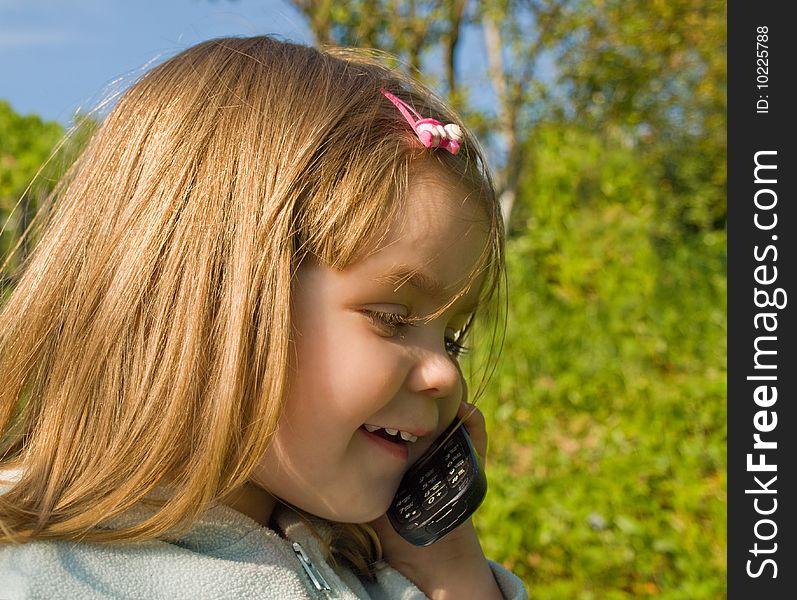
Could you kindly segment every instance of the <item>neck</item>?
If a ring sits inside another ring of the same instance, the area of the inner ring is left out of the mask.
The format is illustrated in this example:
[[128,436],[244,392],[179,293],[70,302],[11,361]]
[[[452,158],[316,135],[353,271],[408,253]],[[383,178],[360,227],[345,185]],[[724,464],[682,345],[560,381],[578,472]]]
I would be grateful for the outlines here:
[[226,496],[222,501],[223,504],[251,518],[264,527],[270,527],[269,522],[277,501],[275,497],[262,488],[251,482],[248,482]]

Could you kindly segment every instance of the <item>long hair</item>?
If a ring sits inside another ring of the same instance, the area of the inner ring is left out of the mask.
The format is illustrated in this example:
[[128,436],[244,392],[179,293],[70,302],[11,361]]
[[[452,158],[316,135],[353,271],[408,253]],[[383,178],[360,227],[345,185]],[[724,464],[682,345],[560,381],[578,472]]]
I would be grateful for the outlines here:
[[[485,300],[498,288],[502,272],[504,232],[491,180],[479,145],[467,132],[459,154],[424,149],[400,113],[379,91],[387,88],[424,114],[448,123],[462,121],[425,87],[384,66],[378,55],[349,49],[318,50],[265,37],[214,39],[190,48],[148,72],[124,94],[50,198],[40,240],[0,313],[0,469],[20,468],[20,476],[0,498],[0,542],[22,542],[35,539],[126,541],[151,539],[189,525],[203,511],[246,481],[271,442],[281,413],[291,346],[291,280],[303,258],[311,255],[332,268],[343,270],[382,238],[401,209],[413,163],[430,160],[454,175],[480,200],[490,223],[489,241],[470,279],[488,271]],[[372,531],[355,524],[336,524],[329,551],[366,573],[380,551]],[[170,491],[147,518],[122,529],[97,527],[151,497],[157,489]]]

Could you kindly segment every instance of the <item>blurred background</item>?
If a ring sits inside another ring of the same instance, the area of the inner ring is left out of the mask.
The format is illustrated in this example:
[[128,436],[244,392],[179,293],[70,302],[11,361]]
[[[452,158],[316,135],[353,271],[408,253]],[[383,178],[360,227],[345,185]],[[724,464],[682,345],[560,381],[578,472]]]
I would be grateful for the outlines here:
[[[725,598],[726,504],[726,195],[726,2],[707,0],[442,0],[333,2],[329,0],[188,0],[125,2],[121,0],[0,0],[0,264],[0,289],[10,290],[28,248],[23,244],[11,253],[42,201],[116,97],[148,67],[201,40],[222,35],[275,34],[295,41],[376,47],[396,54],[401,64],[454,103],[484,143],[491,159],[508,229],[507,326],[500,359],[479,403],[488,420],[490,493],[475,518],[487,555],[517,572],[537,599]],[[29,184],[70,127],[72,139]],[[485,350],[476,343],[465,368],[484,363]]]

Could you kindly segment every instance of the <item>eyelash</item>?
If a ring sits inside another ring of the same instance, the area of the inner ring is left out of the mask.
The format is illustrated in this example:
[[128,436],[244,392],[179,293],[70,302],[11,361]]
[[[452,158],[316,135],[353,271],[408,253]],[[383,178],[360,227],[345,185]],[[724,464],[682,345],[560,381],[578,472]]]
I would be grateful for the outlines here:
[[[397,314],[373,310],[369,310],[364,312],[374,324],[378,321],[390,328],[394,335],[405,327],[412,327],[417,326],[416,320]],[[447,351],[457,359],[468,352],[470,348],[462,344],[459,340],[463,339],[467,331],[467,325],[466,328],[460,332],[456,340],[448,339],[445,340]]]

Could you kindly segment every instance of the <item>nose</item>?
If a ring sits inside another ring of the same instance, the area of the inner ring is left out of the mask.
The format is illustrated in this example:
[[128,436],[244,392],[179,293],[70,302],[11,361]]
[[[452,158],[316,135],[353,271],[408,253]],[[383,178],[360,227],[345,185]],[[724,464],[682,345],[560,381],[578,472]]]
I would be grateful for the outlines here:
[[457,361],[449,355],[443,346],[442,350],[434,349],[418,349],[419,354],[412,369],[409,374],[407,384],[412,392],[427,395],[433,399],[455,399],[459,401],[464,392],[465,381]]

